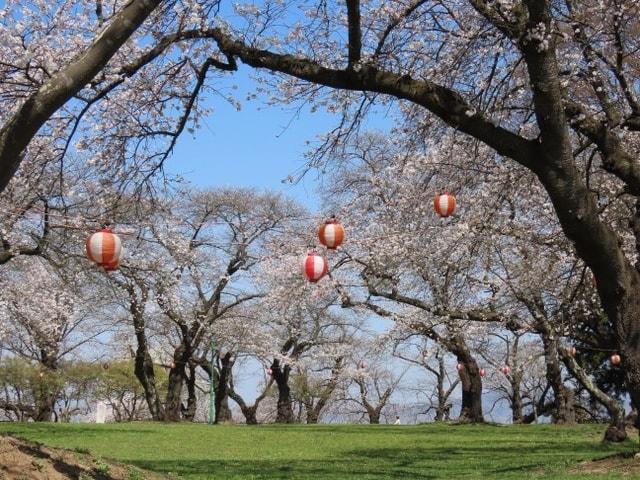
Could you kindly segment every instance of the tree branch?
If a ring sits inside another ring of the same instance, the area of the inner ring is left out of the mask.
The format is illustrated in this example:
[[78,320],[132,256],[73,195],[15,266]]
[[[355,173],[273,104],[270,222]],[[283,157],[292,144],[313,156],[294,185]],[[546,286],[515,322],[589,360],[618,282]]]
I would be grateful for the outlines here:
[[115,17],[108,27],[98,36],[88,49],[77,57],[65,68],[54,75],[26,100],[14,115],[0,128],[0,192],[4,190],[22,161],[24,150],[36,133],[57,110],[84,87],[106,64],[131,35],[149,16],[162,0],[131,0]]

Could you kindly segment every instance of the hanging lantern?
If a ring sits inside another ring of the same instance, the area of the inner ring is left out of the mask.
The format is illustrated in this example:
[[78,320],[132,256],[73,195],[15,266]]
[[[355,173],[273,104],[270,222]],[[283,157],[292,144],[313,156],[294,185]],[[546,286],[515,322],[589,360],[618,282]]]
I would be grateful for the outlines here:
[[120,238],[109,229],[104,228],[90,236],[86,242],[86,251],[88,258],[100,266],[106,267],[119,263],[122,253],[122,247]]
[[463,363],[458,363],[456,366],[456,368],[458,372],[462,372],[465,368]]
[[618,365],[621,363],[621,359],[620,355],[616,354],[612,355],[611,354],[610,360],[613,365]]
[[479,371],[480,378],[481,377],[485,377],[486,375],[486,370],[484,368],[480,368]]
[[328,273],[328,266],[325,259],[315,251],[310,251],[307,256],[303,260],[303,273],[310,282],[314,283],[320,280],[325,275]]
[[455,210],[456,206],[456,200],[454,196],[448,193],[444,193],[435,197],[434,202],[434,208],[437,214],[442,217],[447,217],[453,214]]
[[506,365],[500,368],[500,372],[504,374],[505,376],[509,374],[510,370],[510,367]]
[[568,348],[568,353],[571,357],[575,357],[577,353],[577,350],[575,346],[572,346]]
[[320,243],[329,249],[337,249],[342,243],[344,241],[345,233],[344,227],[333,217],[320,226],[318,231],[318,235]]
[[266,373],[270,376],[274,375],[273,374],[273,370],[271,368],[267,368],[269,369],[266,369]]

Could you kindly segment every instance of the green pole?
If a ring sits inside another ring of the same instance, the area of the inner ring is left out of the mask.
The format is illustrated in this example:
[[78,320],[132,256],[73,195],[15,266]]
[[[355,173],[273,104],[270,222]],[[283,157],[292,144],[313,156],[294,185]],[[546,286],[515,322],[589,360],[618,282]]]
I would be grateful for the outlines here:
[[212,356],[211,365],[210,388],[209,397],[209,424],[212,425],[215,419],[215,389],[214,385],[215,367],[215,341],[213,337],[211,339],[211,352]]

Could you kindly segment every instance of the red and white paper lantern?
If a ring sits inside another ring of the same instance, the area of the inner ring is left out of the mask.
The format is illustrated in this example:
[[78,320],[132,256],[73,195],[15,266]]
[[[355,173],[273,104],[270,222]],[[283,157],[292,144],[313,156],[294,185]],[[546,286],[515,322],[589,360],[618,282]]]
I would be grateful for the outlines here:
[[612,355],[611,354],[610,360],[613,365],[618,365],[621,363],[621,359],[620,355],[616,354]]
[[481,377],[485,377],[486,375],[486,370],[484,368],[480,368],[479,371],[480,378]]
[[321,225],[318,231],[318,236],[320,243],[329,249],[335,249],[339,247],[344,240],[345,234],[344,228],[335,218],[331,218]]
[[88,258],[100,266],[106,267],[119,264],[122,254],[122,246],[120,238],[109,229],[104,228],[90,236],[86,241],[86,251]]
[[455,210],[456,206],[456,200],[454,196],[448,193],[444,193],[435,197],[434,202],[434,208],[437,214],[442,217],[447,217],[453,214]]
[[574,358],[577,353],[577,350],[575,346],[569,346],[567,350],[569,355]]
[[325,259],[315,251],[311,251],[303,260],[302,269],[305,276],[310,282],[315,283],[328,273],[328,266]]
[[504,366],[500,368],[500,372],[504,374],[505,376],[509,374],[510,370],[510,367],[505,365],[506,366]]
[[458,372],[462,372],[465,368],[463,363],[458,363],[456,366],[456,368]]

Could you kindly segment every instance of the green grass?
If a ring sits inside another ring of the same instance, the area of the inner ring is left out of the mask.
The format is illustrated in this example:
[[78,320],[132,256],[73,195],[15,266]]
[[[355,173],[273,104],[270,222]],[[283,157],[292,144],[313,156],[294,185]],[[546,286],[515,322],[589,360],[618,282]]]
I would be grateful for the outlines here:
[[133,423],[100,425],[56,424],[0,424],[0,431],[55,447],[70,449],[87,449],[95,456],[112,459],[161,473],[171,473],[187,479],[262,480],[302,479],[331,480],[352,478],[363,479],[527,479],[632,478],[613,473],[606,475],[569,475],[566,469],[583,460],[600,458],[619,453],[631,453],[636,445],[631,441],[616,445],[601,444],[602,426],[563,427],[548,425],[515,426],[434,424],[415,426],[328,425],[324,426],[215,426],[184,424]]

